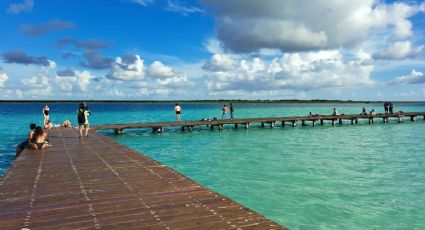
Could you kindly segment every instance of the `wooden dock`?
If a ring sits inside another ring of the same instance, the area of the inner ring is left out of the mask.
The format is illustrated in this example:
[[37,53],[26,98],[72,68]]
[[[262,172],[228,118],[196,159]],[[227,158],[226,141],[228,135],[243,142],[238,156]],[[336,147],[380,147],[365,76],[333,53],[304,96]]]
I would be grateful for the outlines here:
[[157,162],[96,132],[90,132],[89,137],[78,139],[78,130],[72,128],[50,129],[49,140],[53,146],[45,150],[26,150],[16,159],[11,168],[0,180],[0,229],[145,229],[286,229],[255,212],[198,184],[168,167]]
[[422,116],[425,121],[425,112],[406,112],[404,113],[383,114],[369,115],[350,114],[348,115],[314,115],[304,116],[282,117],[256,118],[230,119],[221,120],[185,121],[162,122],[140,123],[118,124],[108,124],[92,126],[92,129],[99,130],[113,130],[117,133],[121,133],[126,129],[151,129],[155,132],[159,132],[163,131],[165,127],[181,127],[182,131],[187,130],[192,131],[194,127],[201,127],[205,126],[211,129],[218,127],[221,131],[225,125],[234,125],[235,128],[242,126],[247,129],[253,124],[258,124],[263,127],[267,124],[273,127],[279,122],[284,127],[287,123],[294,128],[297,124],[306,125],[310,124],[315,127],[318,123],[323,126],[326,122],[333,125],[342,124],[345,120],[351,124],[357,124],[359,120],[367,120],[368,123],[373,123],[377,120],[382,120],[382,122],[387,123],[392,119],[400,123],[403,122],[406,117],[412,121],[416,121],[417,116]]

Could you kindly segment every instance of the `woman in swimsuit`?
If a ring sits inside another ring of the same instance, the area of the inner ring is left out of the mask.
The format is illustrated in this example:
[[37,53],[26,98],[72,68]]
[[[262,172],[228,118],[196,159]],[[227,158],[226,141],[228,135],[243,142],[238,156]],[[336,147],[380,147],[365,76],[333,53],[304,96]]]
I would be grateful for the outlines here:
[[43,108],[44,121],[44,125],[46,125],[49,119],[49,109],[48,105],[45,105],[44,110]]
[[39,149],[40,150],[48,147],[48,143],[46,141],[46,134],[43,130],[41,126],[36,127],[36,128],[32,137],[31,144],[31,148],[35,149]]

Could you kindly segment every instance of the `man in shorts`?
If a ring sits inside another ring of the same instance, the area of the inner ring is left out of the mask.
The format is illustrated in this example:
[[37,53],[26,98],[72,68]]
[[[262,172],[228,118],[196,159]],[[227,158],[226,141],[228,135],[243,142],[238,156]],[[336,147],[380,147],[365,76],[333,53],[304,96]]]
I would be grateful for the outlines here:
[[176,103],[174,108],[176,115],[177,121],[180,121],[181,117],[181,108],[179,104],[177,103]]
[[89,125],[88,116],[90,116],[90,112],[85,102],[84,102],[80,104],[78,109],[77,112],[78,121],[78,125],[80,132],[79,138],[81,138],[84,130],[85,135],[83,136],[88,136]]

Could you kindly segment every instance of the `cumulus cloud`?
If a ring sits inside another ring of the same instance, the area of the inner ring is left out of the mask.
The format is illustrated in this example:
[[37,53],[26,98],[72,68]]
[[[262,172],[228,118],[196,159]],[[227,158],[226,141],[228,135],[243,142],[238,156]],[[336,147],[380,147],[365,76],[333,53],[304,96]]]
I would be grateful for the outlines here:
[[145,75],[144,68],[144,64],[139,55],[126,55],[122,57],[116,57],[115,61],[112,63],[112,67],[111,71],[107,76],[107,78],[116,80],[127,81],[135,81],[143,79]]
[[56,66],[55,62],[48,59],[47,57],[43,56],[31,56],[21,51],[8,51],[10,52],[3,53],[3,58],[6,64],[7,63],[14,63],[27,65],[31,64],[40,65],[48,67],[55,68]]
[[202,67],[202,69],[209,71],[217,72],[220,71],[228,71],[234,68],[235,64],[235,60],[232,59],[229,55],[221,54],[214,54],[211,58],[211,59],[206,62]]
[[80,62],[81,66],[94,69],[105,69],[110,68],[113,61],[113,58],[103,57],[101,52],[97,50],[87,50],[84,52],[84,56],[86,60],[87,61]]
[[5,82],[9,79],[7,75],[8,74],[2,73],[0,73],[0,88],[4,87]]
[[66,70],[62,73],[66,75],[60,75],[59,72],[55,78],[56,84],[60,87],[61,91],[70,93],[71,92],[82,92],[87,93],[89,89],[90,83],[90,79],[95,77],[93,77],[88,71],[71,71],[73,72]]
[[154,61],[150,66],[149,71],[149,76],[156,79],[164,79],[169,78],[174,76],[175,74],[174,70],[170,67],[169,67],[158,61]]
[[425,83],[425,77],[424,73],[414,70],[413,69],[409,75],[407,75],[398,77],[389,83],[391,85],[410,84],[421,84]]
[[9,13],[18,14],[22,12],[31,12],[34,6],[34,4],[33,0],[25,0],[21,3],[18,3],[10,4],[8,9],[7,12]]
[[421,53],[424,49],[423,45],[417,47],[413,47],[410,41],[398,41],[400,42],[395,42],[393,43],[387,48],[380,53],[374,56],[379,59],[399,59],[412,58],[416,56]]
[[261,48],[278,49],[284,52],[291,52],[306,51],[344,47],[350,48],[369,39],[371,34],[387,33],[388,37],[394,37],[398,39],[406,38],[412,35],[412,23],[407,19],[419,12],[419,6],[396,2],[387,5],[384,1],[361,0],[346,4],[336,1],[319,0],[306,3],[302,1],[292,0],[272,0],[268,1],[242,0],[227,1],[223,0],[202,0],[201,2],[211,10],[214,15],[216,23],[217,37],[223,44],[225,48],[233,51],[246,53],[260,50]]
[[325,51],[297,53],[288,53],[279,58],[276,58],[269,62],[262,60],[259,58],[234,60],[235,63],[234,68],[229,69],[218,66],[214,68],[210,68],[205,77],[205,82],[207,87],[212,93],[217,92],[247,94],[245,93],[274,91],[278,92],[283,90],[304,91],[327,88],[341,88],[357,86],[369,86],[375,84],[370,78],[370,74],[373,70],[370,60],[371,55],[364,52],[357,53],[355,57],[350,60],[346,60],[341,52],[337,50]]
[[166,10],[180,13],[184,15],[187,15],[191,13],[202,13],[204,10],[198,7],[194,6],[187,6],[182,4],[184,3],[174,0],[168,0]]
[[37,25],[33,25],[23,24],[20,28],[20,30],[27,36],[40,36],[52,31],[56,31],[68,29],[71,29],[75,27],[75,25],[73,22],[67,21],[56,20],[54,21],[49,22],[42,24]]
[[99,39],[78,40],[77,39],[65,38],[63,39],[61,39],[56,42],[58,47],[62,47],[61,48],[68,45],[72,45],[78,48],[89,49],[98,49],[107,48],[111,46],[112,45],[108,42],[105,42]]

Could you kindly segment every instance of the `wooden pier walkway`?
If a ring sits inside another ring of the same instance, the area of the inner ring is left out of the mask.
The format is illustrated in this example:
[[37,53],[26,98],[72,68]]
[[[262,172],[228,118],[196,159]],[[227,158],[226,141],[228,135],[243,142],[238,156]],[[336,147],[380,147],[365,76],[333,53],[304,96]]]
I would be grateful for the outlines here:
[[16,159],[11,168],[0,180],[0,229],[146,229],[285,229],[253,211],[198,184],[169,168],[96,132],[90,132],[89,137],[78,139],[78,130],[72,128],[50,129],[49,140],[53,146],[43,150],[26,150]]
[[181,127],[182,131],[187,130],[191,131],[195,127],[199,127],[206,126],[211,128],[218,127],[220,130],[224,128],[224,125],[234,125],[235,129],[240,125],[248,129],[253,124],[259,124],[263,127],[267,124],[274,127],[279,121],[283,127],[288,122],[293,128],[299,123],[303,125],[311,124],[313,127],[319,123],[323,126],[326,121],[332,125],[339,124],[343,124],[343,120],[348,121],[352,124],[357,124],[359,120],[366,120],[370,123],[374,123],[377,119],[381,119],[383,123],[388,123],[392,118],[400,123],[403,122],[406,117],[415,122],[418,116],[422,116],[425,121],[425,112],[406,112],[404,113],[383,114],[369,115],[350,114],[348,115],[314,115],[304,116],[282,117],[258,118],[229,119],[221,120],[195,121],[184,121],[162,122],[140,123],[118,124],[112,124],[96,125],[92,126],[92,129],[99,130],[113,130],[117,133],[121,133],[126,129],[151,129],[155,132],[159,132],[163,131],[164,127]]

